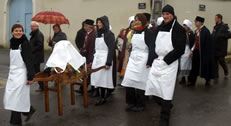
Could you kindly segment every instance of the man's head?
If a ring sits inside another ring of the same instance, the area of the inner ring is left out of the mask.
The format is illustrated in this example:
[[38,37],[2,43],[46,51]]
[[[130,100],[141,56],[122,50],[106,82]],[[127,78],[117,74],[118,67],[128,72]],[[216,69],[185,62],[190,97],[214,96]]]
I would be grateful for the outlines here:
[[39,29],[39,23],[35,21],[32,21],[30,25],[31,31],[35,31],[35,30]]
[[94,21],[90,19],[86,19],[84,22],[84,30],[87,32],[89,32],[93,30],[94,28]]
[[162,16],[164,19],[164,21],[166,24],[170,22],[174,19],[175,16],[174,9],[172,6],[167,4],[162,10]]
[[217,14],[215,17],[215,22],[216,24],[220,24],[222,22],[223,16],[221,14]]
[[54,26],[53,24],[53,29],[54,33],[57,33],[61,31],[61,28],[59,24],[55,24]]
[[197,16],[195,19],[195,25],[198,29],[199,28],[204,24],[205,19],[203,17]]

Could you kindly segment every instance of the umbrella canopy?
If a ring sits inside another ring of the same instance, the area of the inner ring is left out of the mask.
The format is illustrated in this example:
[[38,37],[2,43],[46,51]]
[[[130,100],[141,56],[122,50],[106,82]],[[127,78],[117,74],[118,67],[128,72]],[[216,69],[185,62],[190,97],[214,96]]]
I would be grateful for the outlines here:
[[69,24],[69,21],[62,13],[54,11],[44,11],[37,13],[32,19],[32,21],[35,21],[46,24]]

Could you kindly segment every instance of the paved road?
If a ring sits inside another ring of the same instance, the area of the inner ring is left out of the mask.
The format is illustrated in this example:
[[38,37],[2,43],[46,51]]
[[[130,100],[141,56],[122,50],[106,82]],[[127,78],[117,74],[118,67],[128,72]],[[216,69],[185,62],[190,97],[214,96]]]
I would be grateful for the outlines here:
[[[89,95],[89,107],[86,109],[83,108],[83,96],[76,94],[76,105],[70,105],[70,98],[69,87],[65,87],[63,90],[63,94],[64,116],[58,116],[57,105],[57,98],[54,92],[49,93],[50,103],[50,112],[44,112],[44,102],[43,93],[38,93],[34,91],[39,86],[36,84],[31,85],[31,101],[33,105],[37,110],[33,117],[28,123],[24,123],[24,126],[158,126],[159,115],[160,107],[156,103],[151,100],[147,102],[147,109],[143,112],[125,112],[125,92],[124,88],[118,86],[112,97],[109,98],[108,103],[102,106],[94,106],[98,98]],[[229,74],[228,80],[224,78],[222,72],[220,72],[221,76],[217,83],[215,83],[209,88],[204,88],[204,80],[199,79],[196,87],[194,88],[185,87],[177,84],[174,98],[174,106],[171,117],[170,126],[230,126],[231,112],[231,79]],[[0,77],[2,88],[8,75],[8,66],[9,62],[8,55],[8,50],[0,50]],[[0,126],[8,126],[8,124],[10,113],[9,111],[3,109],[2,100],[4,92],[4,87],[0,91]],[[229,63],[229,68],[231,66]]]

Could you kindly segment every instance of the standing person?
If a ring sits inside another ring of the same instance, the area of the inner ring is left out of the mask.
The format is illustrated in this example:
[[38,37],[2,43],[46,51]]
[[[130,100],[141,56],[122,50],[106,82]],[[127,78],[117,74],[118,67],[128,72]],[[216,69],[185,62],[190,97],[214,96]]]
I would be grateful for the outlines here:
[[187,80],[186,82],[186,77],[188,77],[192,67],[192,53],[191,49],[195,40],[194,37],[195,37],[193,32],[192,29],[192,24],[190,20],[186,19],[183,21],[183,25],[186,32],[186,38],[187,36],[186,42],[185,51],[183,55],[181,56],[180,61],[180,68],[179,77],[181,77],[181,81],[178,83],[182,84],[186,84]]
[[214,64],[214,50],[212,38],[210,32],[204,24],[204,20],[205,20],[203,17],[197,16],[195,20],[195,25],[197,29],[195,33],[195,41],[193,50],[192,65],[192,69],[190,73],[189,80],[190,84],[187,86],[195,86],[197,78],[198,74],[199,75],[206,80],[205,86],[210,86],[210,79],[212,79],[215,77]]
[[151,59],[154,58],[153,53],[149,53],[149,48],[152,48],[151,44],[153,40],[153,36],[152,31],[149,30],[146,24],[147,24],[147,20],[144,14],[137,14],[135,17],[135,21],[134,23],[136,27],[136,28],[133,35],[131,40],[132,46],[132,50],[129,59],[124,78],[121,85],[126,87],[126,101],[127,105],[126,110],[141,111],[145,110],[145,97],[144,92],[145,90],[149,72],[151,64]]
[[[90,67],[92,63],[93,59],[94,47],[95,45],[96,33],[94,29],[94,21],[90,19],[86,19],[84,22],[85,38],[82,48],[80,50],[80,54],[85,57],[86,57],[86,62],[88,67]],[[81,84],[79,91],[76,92],[83,93],[83,87]],[[90,83],[90,76],[89,74],[88,81],[88,86]],[[93,86],[91,90],[92,92],[93,90]]]
[[215,17],[215,21],[216,25],[214,27],[212,35],[215,46],[215,70],[216,74],[215,77],[218,78],[219,76],[219,64],[221,65],[224,71],[224,75],[227,77],[229,73],[228,70],[228,68],[225,61],[225,56],[227,55],[228,39],[231,38],[231,34],[229,30],[229,28],[227,24],[223,23],[222,18],[223,18],[221,14],[217,14]]
[[[31,31],[33,31],[29,34],[31,35],[30,42],[32,48],[32,52],[33,56],[34,66],[35,74],[39,72],[40,72],[40,64],[44,62],[44,37],[42,33],[43,32],[40,32],[39,28],[39,24],[37,22],[33,21],[32,20],[30,27],[31,27]],[[39,84],[39,88],[35,91],[43,91],[44,89],[44,87],[43,82],[38,82]]]
[[27,116],[25,121],[29,121],[29,120],[31,116],[35,111],[35,109],[31,106],[30,99],[30,86],[32,82],[34,75],[34,71],[32,57],[32,50],[29,42],[24,34],[24,31],[22,25],[18,24],[14,24],[11,31],[13,36],[10,41],[10,67],[8,79],[6,85],[3,103],[4,103],[4,108],[12,111],[11,113],[10,124],[20,126],[22,125],[21,116],[21,112],[22,114]]
[[164,19],[164,21],[161,25],[157,27],[157,29],[154,34],[154,52],[155,58],[152,65],[149,75],[146,88],[145,95],[153,95],[157,97],[160,102],[161,107],[160,120],[160,126],[168,126],[169,124],[170,115],[172,106],[172,102],[175,86],[178,68],[178,60],[184,52],[185,48],[186,38],[186,34],[184,29],[178,22],[175,15],[173,6],[167,5],[162,9],[162,15]]
[[99,88],[100,96],[100,100],[95,104],[97,105],[101,105],[106,103],[108,101],[106,101],[108,93],[111,92],[112,89],[114,89],[114,85],[117,83],[112,83],[116,81],[114,80],[113,82],[113,75],[112,71],[113,65],[117,65],[115,64],[113,64],[113,59],[115,52],[115,39],[114,35],[109,29],[109,21],[107,16],[102,16],[104,17],[101,17],[96,20],[97,26],[97,34],[95,42],[95,52],[93,61],[92,66],[93,69],[103,66],[105,66],[105,69],[100,70],[91,74],[91,85]]
[[54,26],[53,24],[54,36],[53,35],[52,40],[50,36],[49,35],[48,42],[49,42],[48,45],[53,48],[56,43],[62,40],[67,40],[66,34],[64,32],[63,33],[59,24],[55,24]]
[[131,16],[130,18],[129,16],[128,23],[129,21],[129,26],[126,30],[125,37],[126,35],[126,40],[123,44],[122,50],[121,53],[119,62],[118,67],[118,72],[120,72],[120,77],[123,78],[125,73],[126,65],[127,67],[128,59],[130,54],[131,48],[131,39],[133,35],[134,31],[134,24],[135,16]]
[[81,29],[79,29],[76,35],[75,40],[76,45],[79,50],[83,47],[83,44],[85,40],[85,36],[86,32],[84,29],[84,25],[85,21],[84,22],[83,20]]
[[[126,41],[126,29],[121,29],[119,34],[116,39],[116,48],[118,51],[118,59],[120,59],[120,54],[121,56],[123,46]],[[118,69],[119,72],[121,72],[121,69],[120,70]],[[121,67],[122,67],[121,65],[120,69]]]
[[152,30],[150,31],[154,32],[156,28],[155,24],[152,24],[150,23],[151,19],[151,14],[149,13],[143,13],[145,16],[147,20],[147,24],[146,24],[149,30]]

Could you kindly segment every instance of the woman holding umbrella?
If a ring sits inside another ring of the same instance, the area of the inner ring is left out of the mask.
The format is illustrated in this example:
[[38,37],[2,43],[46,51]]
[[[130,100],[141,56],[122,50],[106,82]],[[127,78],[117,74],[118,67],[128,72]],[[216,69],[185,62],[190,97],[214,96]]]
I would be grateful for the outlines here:
[[22,25],[18,24],[14,24],[12,28],[12,34],[13,36],[10,41],[10,67],[9,74],[5,90],[4,99],[4,105],[5,109],[10,110],[12,111],[11,115],[10,124],[15,125],[21,126],[22,123],[21,118],[21,113],[27,116],[26,120],[24,121],[28,121],[33,113],[35,112],[35,109],[31,106],[30,99],[30,84],[32,84],[33,76],[34,78],[34,73],[32,57],[32,49],[29,42],[24,34],[24,31]]
[[95,52],[93,61],[92,65],[92,69],[94,69],[105,65],[105,69],[95,72],[91,74],[91,85],[97,87],[99,87],[100,95],[100,100],[95,104],[97,105],[101,105],[106,103],[107,94],[110,93],[111,90],[114,89],[115,81],[114,82],[113,79],[112,66],[117,64],[112,64],[115,51],[115,39],[114,34],[110,31],[109,26],[109,21],[107,16],[103,16],[103,17],[98,18],[96,22],[97,22],[97,33],[95,43]]

